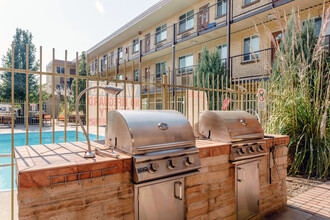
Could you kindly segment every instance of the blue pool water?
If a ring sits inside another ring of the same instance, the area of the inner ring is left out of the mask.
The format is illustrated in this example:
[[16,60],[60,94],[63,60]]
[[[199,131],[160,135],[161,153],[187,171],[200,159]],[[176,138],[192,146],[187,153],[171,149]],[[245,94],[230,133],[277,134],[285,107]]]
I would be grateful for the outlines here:
[[[6,167],[0,167],[0,191],[7,190],[11,189],[11,167],[10,166]],[[0,134],[0,154],[11,154],[11,133],[7,134]],[[14,133],[14,147],[26,146],[26,133]],[[29,132],[29,145],[39,145],[39,132]],[[42,144],[48,144],[52,143],[52,132],[42,132]],[[55,131],[55,143],[64,143],[64,131]],[[67,131],[67,142],[76,142],[76,131]],[[0,158],[0,164],[7,164],[11,163],[11,158]],[[78,132],[78,141],[84,141],[86,140],[83,132]],[[90,140],[97,140],[97,136],[93,134],[89,135]],[[99,136],[99,139],[104,139],[104,136]],[[14,171],[15,173],[15,166]],[[16,189],[16,183],[15,186]]]

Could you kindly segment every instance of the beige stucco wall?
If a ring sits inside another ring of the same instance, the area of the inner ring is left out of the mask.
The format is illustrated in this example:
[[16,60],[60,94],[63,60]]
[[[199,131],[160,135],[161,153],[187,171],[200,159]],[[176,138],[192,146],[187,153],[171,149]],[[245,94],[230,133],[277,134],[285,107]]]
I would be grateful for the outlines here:
[[[247,27],[243,30],[237,31],[231,34],[231,56],[234,56],[243,54],[243,46],[244,38],[255,35],[259,35],[260,41],[259,46],[260,50],[266,49],[271,47],[271,43],[269,39],[269,34],[281,30],[277,22],[266,20],[264,24],[258,25],[256,28],[254,25]],[[151,51],[153,48],[154,36],[156,27],[166,23],[168,28],[167,34],[167,43],[172,40],[172,28],[169,28],[173,23],[178,22],[179,16],[193,9],[195,13],[203,6],[207,4],[212,5],[216,3],[216,1],[203,0],[182,10],[175,15],[171,16],[154,26],[143,30],[141,35],[137,35],[133,38],[113,47],[107,54],[110,55],[112,51],[116,55],[118,46],[123,46],[123,49],[130,47],[128,55],[124,53],[124,58],[119,61],[120,64],[118,72],[124,75],[124,66],[123,62],[133,55],[131,46],[134,38],[144,39],[146,34],[151,33]],[[258,76],[270,73],[269,69],[271,65],[271,56],[272,52],[269,50],[259,53],[259,59],[255,62],[243,63],[243,57],[239,56],[232,59],[232,72],[234,78],[240,78],[248,76]],[[226,26],[219,30],[208,33],[205,38],[200,37],[191,39],[188,41],[195,41],[197,38],[197,44],[189,46],[184,49],[180,49],[180,44],[176,45],[175,64],[175,68],[178,68],[178,60],[181,55],[194,54],[194,65],[197,64],[198,55],[206,44],[208,49],[213,50],[219,45],[226,43]],[[163,52],[156,52],[152,55],[147,55],[142,58],[141,71],[143,76],[146,68],[150,68],[150,82],[154,82],[155,78],[154,75],[156,71],[156,63],[162,62],[166,62],[166,68],[172,70],[172,57],[171,48],[167,48],[165,56]],[[243,0],[237,0],[233,6],[234,16],[270,2],[270,0],[257,0],[257,2],[247,7],[243,7]],[[318,17],[322,12],[322,7],[318,6],[300,12],[301,19],[304,20],[310,17]],[[126,63],[126,76],[129,81],[133,79],[133,69],[139,69],[138,59],[134,59],[134,68],[132,68],[132,61]],[[226,17],[215,19],[216,15],[215,7],[211,7],[209,13],[210,23],[224,21]],[[114,78],[116,68],[108,69],[109,78]],[[194,25],[196,30],[198,22],[195,15]],[[257,24],[259,18],[248,18],[256,21]],[[100,54],[99,59],[103,58],[104,54]],[[150,60],[149,56],[156,57]],[[141,49],[144,51],[144,44]],[[90,60],[95,60],[95,57]]]

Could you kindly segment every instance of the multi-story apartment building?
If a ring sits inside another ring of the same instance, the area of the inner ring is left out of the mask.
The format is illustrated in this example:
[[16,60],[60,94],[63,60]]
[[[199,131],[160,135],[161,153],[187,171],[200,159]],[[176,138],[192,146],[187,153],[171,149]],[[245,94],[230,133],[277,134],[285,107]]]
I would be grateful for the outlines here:
[[[161,0],[115,32],[110,35],[87,51],[87,59],[90,74],[105,79],[111,79],[159,83],[167,76],[168,83],[179,85],[192,85],[194,68],[197,64],[204,46],[211,50],[217,50],[220,58],[227,69],[229,78],[235,81],[239,80],[267,78],[271,72],[270,67],[275,55],[272,43],[269,37],[269,30],[275,38],[280,40],[282,33],[274,15],[275,9],[281,16],[290,14],[293,10],[298,11],[302,20],[310,18],[315,19],[316,32],[320,33],[320,27],[323,22],[321,18],[324,0],[318,0],[183,0]],[[150,104],[149,98],[156,94],[152,99],[157,101],[151,104],[151,108],[162,108],[162,97],[153,86],[142,85],[141,100],[146,99],[144,107]],[[184,102],[184,97],[179,95],[176,102]],[[330,35],[330,24],[326,34]],[[330,1],[324,2],[329,8]]]
[[[54,90],[59,90],[64,89],[65,84],[67,85],[67,88],[71,89],[71,85],[73,80],[73,78],[67,77],[67,82],[65,83],[65,77],[55,77],[54,84]],[[64,74],[65,72],[65,61],[61,60],[56,60],[55,58],[54,63],[54,72],[60,74]],[[75,62],[67,61],[67,75],[75,75],[76,73],[76,67]],[[53,76],[47,75],[46,78],[46,91],[51,94],[52,94],[53,79]],[[49,72],[53,72],[53,61],[51,61],[46,67],[46,71]]]
[[[266,26],[278,40],[281,36],[281,30],[277,23],[273,14],[273,10],[277,10],[281,15],[290,14],[292,10],[299,11],[302,19],[314,18],[318,33],[322,21],[321,17],[323,4],[323,0],[305,1],[301,0],[182,0],[161,0],[134,19],[87,51],[90,72],[104,77],[107,72],[110,79],[123,79],[124,68],[127,80],[158,82],[165,74],[178,83],[187,83],[179,80],[192,81],[191,71],[197,63],[204,45],[210,50],[218,50],[220,58],[228,68],[230,77],[235,79],[267,77],[270,72],[269,67],[274,57],[273,46],[264,27]],[[329,7],[329,1],[326,1],[326,7]],[[329,27],[326,34],[330,34]],[[188,80],[185,76],[190,76]]]
[[[52,105],[52,96],[54,96],[54,98],[56,106],[59,104],[61,95],[64,96],[65,89],[64,88],[65,84],[67,87],[67,94],[68,96],[71,92],[71,87],[73,79],[74,78],[68,77],[67,76],[66,83],[65,82],[65,77],[59,76],[55,76],[53,79],[53,76],[47,75],[46,78],[46,89],[47,93],[51,94],[50,98],[45,102],[47,107]],[[54,62],[54,66],[52,60],[46,67],[46,71],[49,72],[53,72],[53,65],[54,67],[54,72],[60,74],[75,75],[76,73],[76,66],[75,61],[67,61],[66,66],[67,70],[65,70],[65,61],[55,59]],[[50,114],[51,114],[51,108],[46,108],[45,113]],[[55,108],[56,114],[57,116],[58,112],[58,108]],[[54,86],[54,94],[53,91],[53,84]]]

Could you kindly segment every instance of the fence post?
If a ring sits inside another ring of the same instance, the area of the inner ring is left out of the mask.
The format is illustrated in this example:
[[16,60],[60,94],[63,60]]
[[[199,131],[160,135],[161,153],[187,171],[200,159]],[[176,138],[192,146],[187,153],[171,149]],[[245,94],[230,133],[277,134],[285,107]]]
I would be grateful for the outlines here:
[[162,87],[162,93],[163,95],[162,100],[163,102],[162,106],[163,110],[164,110],[168,109],[168,105],[167,101],[168,103],[167,92],[167,76],[166,74],[163,78]]

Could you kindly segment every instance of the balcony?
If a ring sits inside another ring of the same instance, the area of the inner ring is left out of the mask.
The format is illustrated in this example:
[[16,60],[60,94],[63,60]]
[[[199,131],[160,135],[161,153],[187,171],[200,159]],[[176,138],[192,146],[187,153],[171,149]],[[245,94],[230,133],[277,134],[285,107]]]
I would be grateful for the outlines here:
[[[226,35],[226,30],[222,29],[227,25],[227,0],[223,0],[211,5],[209,4],[199,9],[199,11],[192,14],[187,13],[182,15],[180,20],[171,25],[169,25],[160,33],[153,33],[148,35],[143,39],[141,40],[142,56],[147,56],[153,53],[167,48],[168,49],[157,56],[171,52],[170,45],[181,43],[203,35],[208,35],[201,39],[201,42],[215,38],[214,35],[218,36],[222,36]],[[259,21],[265,21],[270,19],[266,16],[270,14],[268,11],[274,8],[286,5],[285,9],[290,9],[293,5],[287,4],[294,0],[255,0],[235,1],[231,0],[232,8],[232,16],[231,20],[232,26],[232,32],[244,29],[244,28],[254,26],[254,23],[253,19],[246,19],[257,15]],[[186,48],[191,46],[191,44],[183,45],[181,49]],[[161,41],[157,40],[157,35],[162,35]],[[154,58],[157,55],[152,55],[150,59]],[[212,32],[212,37],[209,33]]]

